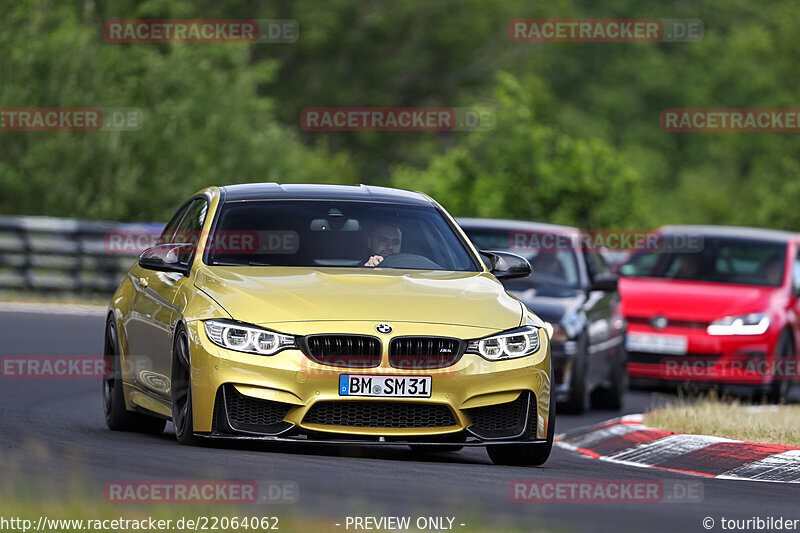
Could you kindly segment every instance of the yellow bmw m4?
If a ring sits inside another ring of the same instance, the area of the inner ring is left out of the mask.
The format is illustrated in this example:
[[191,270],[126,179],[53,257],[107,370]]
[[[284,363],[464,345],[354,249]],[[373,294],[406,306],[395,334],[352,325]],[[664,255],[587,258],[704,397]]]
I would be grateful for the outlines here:
[[372,445],[408,445],[416,449],[453,451],[465,446],[485,446],[494,464],[541,465],[550,455],[554,434],[549,338],[543,322],[504,289],[498,279],[531,275],[530,263],[515,254],[476,250],[449,214],[439,204],[424,194],[379,187],[264,183],[207,188],[190,198],[167,224],[157,245],[144,251],[112,297],[105,329],[105,355],[112,370],[102,383],[106,421],[110,429],[159,433],[171,419],[178,442],[191,445],[210,439],[251,439],[270,441]]

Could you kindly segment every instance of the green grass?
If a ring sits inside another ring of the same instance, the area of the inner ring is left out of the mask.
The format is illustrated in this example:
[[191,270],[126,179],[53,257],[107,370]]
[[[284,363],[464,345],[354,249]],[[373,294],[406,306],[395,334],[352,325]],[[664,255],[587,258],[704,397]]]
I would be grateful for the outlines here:
[[776,444],[800,447],[800,428],[797,423],[800,418],[800,405],[755,405],[744,403],[736,399],[719,398],[712,394],[692,400],[681,399],[675,403],[668,404],[646,413],[644,419],[644,424],[650,427],[682,433],[710,435],[750,442]]

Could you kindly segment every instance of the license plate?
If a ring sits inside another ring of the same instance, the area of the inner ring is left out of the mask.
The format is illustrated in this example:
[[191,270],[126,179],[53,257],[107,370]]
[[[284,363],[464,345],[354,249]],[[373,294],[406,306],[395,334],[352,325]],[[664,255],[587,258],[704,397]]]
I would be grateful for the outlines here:
[[629,333],[626,337],[626,347],[627,351],[654,353],[672,355],[685,355],[687,352],[688,340],[685,336],[673,335],[649,334]]
[[391,376],[369,375],[340,375],[339,384],[339,396],[402,397],[420,397],[427,398],[431,396],[431,376]]

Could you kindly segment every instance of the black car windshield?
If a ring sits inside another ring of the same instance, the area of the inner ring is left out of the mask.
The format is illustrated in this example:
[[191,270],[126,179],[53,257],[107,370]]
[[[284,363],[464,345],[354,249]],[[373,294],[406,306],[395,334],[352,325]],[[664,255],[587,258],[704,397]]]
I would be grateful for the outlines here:
[[723,238],[705,237],[701,249],[677,252],[652,251],[635,253],[627,263],[621,267],[620,274],[624,276],[638,277],[676,279],[746,285],[770,286],[774,287],[781,286],[783,279],[787,244]]
[[[370,268],[369,261],[381,268],[459,271],[479,271],[478,266],[463,242],[441,213],[433,207],[350,201],[316,200],[249,200],[224,203],[214,229],[208,240],[205,253],[205,264],[232,266],[354,267]],[[376,264],[375,255],[381,258]]]
[[[476,248],[483,250],[509,251],[525,257],[531,263],[533,272],[531,276],[515,281],[515,285],[526,285],[535,284],[556,285],[568,287],[578,287],[580,282],[576,256],[572,245],[572,241],[565,232],[560,232],[556,235],[559,239],[528,239],[523,247],[515,245],[515,236],[521,232],[515,230],[463,228]],[[541,247],[532,243],[542,243]],[[545,233],[535,234],[544,237]],[[552,245],[556,242],[564,245]],[[533,235],[530,231],[525,235]]]

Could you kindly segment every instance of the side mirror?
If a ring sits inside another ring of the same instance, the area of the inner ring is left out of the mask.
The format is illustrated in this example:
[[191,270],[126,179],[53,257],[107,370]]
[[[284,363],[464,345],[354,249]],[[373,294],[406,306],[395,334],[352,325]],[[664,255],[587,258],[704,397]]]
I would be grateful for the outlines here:
[[528,277],[532,274],[532,268],[528,260],[523,257],[513,253],[498,251],[489,251],[481,250],[480,253],[488,258],[491,264],[490,272],[498,279],[508,279]]
[[590,289],[593,291],[598,291],[615,292],[618,288],[618,276],[610,273],[603,274],[599,274],[593,278]]
[[154,246],[143,251],[139,258],[138,263],[141,267],[150,270],[166,272],[175,272],[187,275],[189,271],[189,260],[194,250],[194,245],[188,244],[163,244]]

